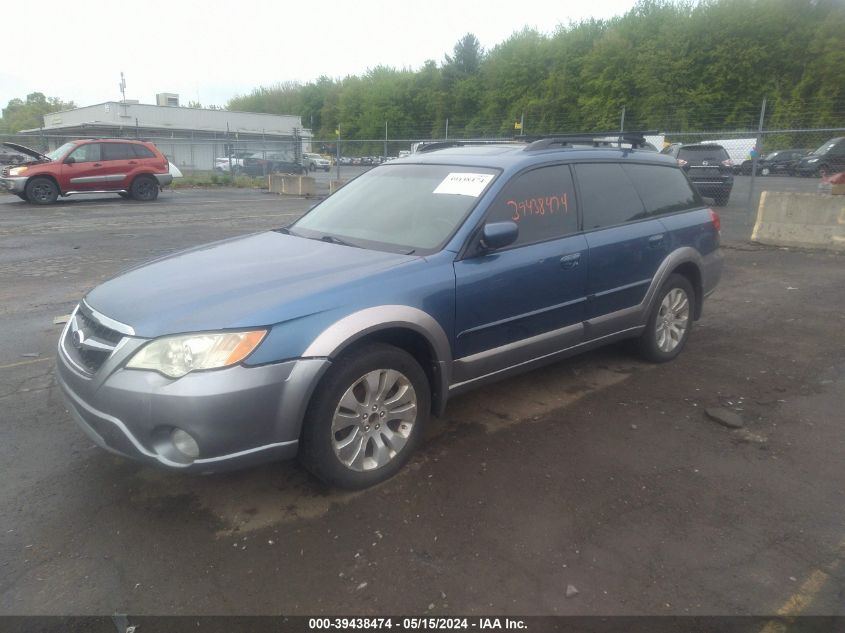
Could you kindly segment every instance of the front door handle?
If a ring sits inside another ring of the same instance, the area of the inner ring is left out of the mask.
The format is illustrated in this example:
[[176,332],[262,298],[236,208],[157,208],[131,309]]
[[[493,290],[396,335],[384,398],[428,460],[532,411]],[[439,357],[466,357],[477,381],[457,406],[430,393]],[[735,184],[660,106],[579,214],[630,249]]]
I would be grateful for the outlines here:
[[103,165],[100,163],[94,163],[93,167],[100,167]]
[[653,235],[648,238],[649,247],[654,248],[658,248],[662,247],[664,242],[665,234],[656,234],[658,235]]
[[137,163],[137,161],[129,161],[128,164],[131,165],[136,165]]
[[570,270],[578,267],[580,260],[581,253],[575,253],[561,257],[560,262],[561,267],[566,270]]

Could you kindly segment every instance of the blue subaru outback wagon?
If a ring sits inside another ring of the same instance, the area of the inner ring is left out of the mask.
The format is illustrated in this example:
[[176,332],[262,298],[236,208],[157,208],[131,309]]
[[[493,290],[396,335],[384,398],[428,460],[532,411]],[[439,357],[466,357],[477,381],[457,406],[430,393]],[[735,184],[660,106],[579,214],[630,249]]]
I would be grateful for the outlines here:
[[90,291],[75,309],[58,345],[58,377],[71,414],[95,443],[115,453],[185,471],[209,472],[298,456],[313,474],[332,484],[355,489],[372,485],[396,474],[419,443],[428,417],[442,413],[451,394],[617,340],[633,338],[645,358],[660,363],[678,356],[702,312],[703,299],[714,290],[722,271],[718,215],[706,206],[672,158],[649,151],[564,138],[548,138],[529,143],[435,148],[371,169],[285,228],[200,246],[124,272]]

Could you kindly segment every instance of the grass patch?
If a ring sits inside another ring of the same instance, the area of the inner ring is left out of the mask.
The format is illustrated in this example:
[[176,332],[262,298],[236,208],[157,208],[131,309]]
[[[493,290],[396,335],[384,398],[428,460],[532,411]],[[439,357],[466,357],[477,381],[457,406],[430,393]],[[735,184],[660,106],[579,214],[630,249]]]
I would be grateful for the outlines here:
[[180,178],[175,178],[170,186],[175,189],[201,187],[225,187],[248,188],[267,188],[267,181],[265,177],[254,177],[243,175],[235,176],[233,180],[228,174],[222,174],[212,173],[210,174],[200,174],[186,175]]

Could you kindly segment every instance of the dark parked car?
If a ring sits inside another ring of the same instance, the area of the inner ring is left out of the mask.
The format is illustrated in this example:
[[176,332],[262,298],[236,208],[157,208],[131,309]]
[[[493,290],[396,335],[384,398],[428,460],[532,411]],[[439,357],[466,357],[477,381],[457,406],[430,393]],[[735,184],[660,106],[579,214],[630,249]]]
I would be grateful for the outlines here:
[[771,175],[795,175],[795,169],[798,162],[801,158],[808,154],[808,150],[781,150],[770,153],[758,161],[758,168],[757,173],[764,176]]
[[715,144],[678,144],[667,146],[662,152],[673,157],[688,176],[690,180],[701,195],[713,198],[718,206],[727,205],[733,185],[733,166],[727,152],[722,146]]
[[530,144],[490,145],[425,151],[373,168],[334,193],[289,227],[201,246],[125,272],[88,292],[73,312],[58,345],[58,381],[74,418],[95,443],[116,453],[183,471],[208,472],[298,456],[323,481],[357,489],[383,481],[398,471],[421,440],[430,414],[441,415],[451,395],[621,339],[633,339],[644,358],[657,362],[671,361],[681,352],[722,272],[719,216],[700,199],[674,159],[651,151],[573,146],[558,139],[542,139]]
[[265,176],[271,174],[289,174],[304,175],[308,173],[308,169],[301,164],[289,159],[289,157],[283,154],[263,153],[259,152],[250,156],[243,158],[243,164],[241,168],[240,173],[251,176]]
[[819,176],[823,174],[831,174],[845,171],[845,136],[830,139],[810,154],[800,159],[794,167],[796,174],[804,176]]

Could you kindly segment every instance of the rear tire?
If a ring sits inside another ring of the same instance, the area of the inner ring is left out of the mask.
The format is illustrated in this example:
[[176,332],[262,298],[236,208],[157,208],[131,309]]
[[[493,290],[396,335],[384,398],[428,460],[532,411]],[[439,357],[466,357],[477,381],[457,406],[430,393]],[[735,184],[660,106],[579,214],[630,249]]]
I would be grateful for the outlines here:
[[154,178],[150,176],[138,176],[132,183],[129,193],[134,200],[149,202],[157,199],[159,192],[159,188],[158,181]]
[[397,473],[407,461],[420,442],[430,413],[430,388],[425,372],[411,355],[400,349],[380,342],[354,348],[333,363],[313,395],[304,419],[299,456],[300,461],[314,475],[328,484],[347,489],[361,489],[383,482]]
[[680,354],[688,339],[693,326],[693,316],[695,312],[695,295],[693,287],[687,278],[679,274],[672,274],[659,291],[646,324],[646,330],[637,340],[638,352],[645,360],[656,363],[662,363],[672,360]]
[[43,205],[51,204],[55,202],[59,195],[59,191],[58,187],[54,181],[48,178],[42,177],[31,178],[25,188],[26,201],[36,204]]
[[714,199],[716,206],[723,207],[727,205],[730,196],[729,192],[728,194],[724,193],[717,195]]

